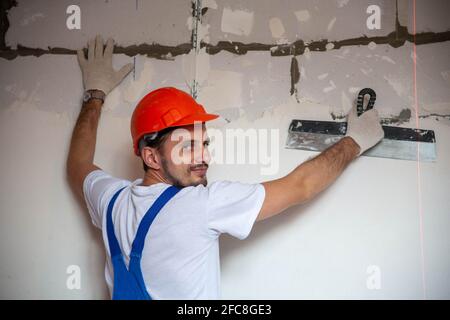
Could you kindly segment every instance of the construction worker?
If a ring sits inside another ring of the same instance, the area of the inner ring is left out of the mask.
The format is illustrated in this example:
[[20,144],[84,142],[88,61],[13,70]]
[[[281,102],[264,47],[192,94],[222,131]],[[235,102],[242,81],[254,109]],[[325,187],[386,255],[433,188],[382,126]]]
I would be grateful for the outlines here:
[[[144,179],[129,181],[111,176],[93,163],[98,124],[105,96],[133,69],[129,63],[117,71],[112,68],[113,39],[108,39],[105,50],[102,38],[98,36],[89,41],[87,60],[82,50],[78,50],[78,59],[82,72],[85,92],[82,107],[74,129],[67,161],[68,180],[75,193],[86,202],[93,224],[102,230],[107,256],[105,277],[113,299],[219,299],[220,292],[219,236],[224,232],[240,239],[247,238],[255,221],[266,219],[282,212],[289,207],[311,200],[334,181],[349,163],[382,139],[383,133],[377,112],[373,109],[358,117],[353,109],[348,117],[348,128],[346,136],[316,157],[301,164],[286,176],[275,180],[251,184],[218,180],[208,185],[206,176],[209,160],[205,123],[218,116],[206,113],[203,107],[183,91],[173,88],[161,88],[148,93],[135,108],[131,120],[131,130],[134,153],[142,159],[145,171]],[[201,136],[195,134],[195,123],[200,123]],[[183,135],[176,134],[182,128]]]

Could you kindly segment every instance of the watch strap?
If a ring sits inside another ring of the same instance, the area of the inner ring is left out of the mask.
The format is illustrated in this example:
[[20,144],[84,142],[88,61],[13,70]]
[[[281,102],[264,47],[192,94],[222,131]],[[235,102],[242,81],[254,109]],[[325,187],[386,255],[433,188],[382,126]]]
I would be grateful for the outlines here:
[[86,102],[93,98],[100,99],[104,104],[105,96],[106,96],[105,93],[99,90],[86,90],[84,95],[84,99],[82,99]]

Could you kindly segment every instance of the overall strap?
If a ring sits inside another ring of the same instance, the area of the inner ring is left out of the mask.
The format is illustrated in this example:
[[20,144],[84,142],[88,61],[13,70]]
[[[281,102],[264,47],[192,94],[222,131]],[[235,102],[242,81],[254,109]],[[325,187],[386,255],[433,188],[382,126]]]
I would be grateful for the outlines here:
[[117,198],[120,193],[125,187],[123,187],[116,192],[110,201],[108,206],[107,213],[107,233],[110,252],[111,258],[112,258],[116,256],[121,255],[121,250],[116,237],[115,235],[114,228],[112,220],[112,212],[114,204]]
[[139,225],[134,241],[133,241],[128,271],[124,262],[123,256],[114,232],[112,217],[112,212],[116,199],[124,187],[117,191],[112,198],[109,203],[107,211],[107,233],[114,273],[113,300],[150,300],[152,299],[146,288],[140,264],[141,256],[146,235],[154,219],[160,210],[180,189],[170,185],[156,200],[146,213]]
[[174,186],[170,186],[164,190],[164,191],[157,199],[149,209],[144,216],[139,225],[135,238],[133,242],[131,251],[130,258],[136,258],[140,260],[143,249],[146,236],[151,225],[156,216],[165,204],[182,189]]

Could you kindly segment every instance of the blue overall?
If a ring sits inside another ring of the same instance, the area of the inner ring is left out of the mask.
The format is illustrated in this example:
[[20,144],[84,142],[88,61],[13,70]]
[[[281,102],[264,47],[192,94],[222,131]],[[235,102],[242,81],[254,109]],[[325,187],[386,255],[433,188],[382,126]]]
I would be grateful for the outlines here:
[[114,232],[114,228],[112,220],[112,213],[115,201],[120,193],[125,187],[117,191],[112,198],[109,203],[107,211],[107,234],[113,268],[114,278],[112,300],[152,300],[146,289],[140,265],[142,253],[146,236],[151,225],[154,219],[161,209],[180,189],[174,186],[170,186],[159,196],[143,217],[140,223],[131,249],[129,267],[127,270],[121,250]]

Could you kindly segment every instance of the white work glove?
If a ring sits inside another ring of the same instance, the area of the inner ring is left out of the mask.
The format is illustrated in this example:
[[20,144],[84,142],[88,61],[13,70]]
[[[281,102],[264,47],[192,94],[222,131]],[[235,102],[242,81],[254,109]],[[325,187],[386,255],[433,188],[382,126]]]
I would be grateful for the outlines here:
[[358,116],[356,106],[354,106],[348,114],[347,121],[347,131],[345,136],[351,137],[360,147],[360,151],[358,156],[375,145],[384,138],[384,132],[380,123],[378,112],[374,109],[363,112],[361,116]]
[[108,39],[106,47],[103,53],[103,40],[101,36],[97,35],[96,39],[90,39],[88,45],[88,59],[85,58],[83,50],[77,50],[78,61],[82,72],[84,86],[85,90],[91,90],[95,89],[103,91],[106,95],[123,80],[123,79],[133,68],[133,64],[130,63],[125,65],[118,71],[114,70],[112,66],[112,60],[113,46],[114,42],[112,38]]

